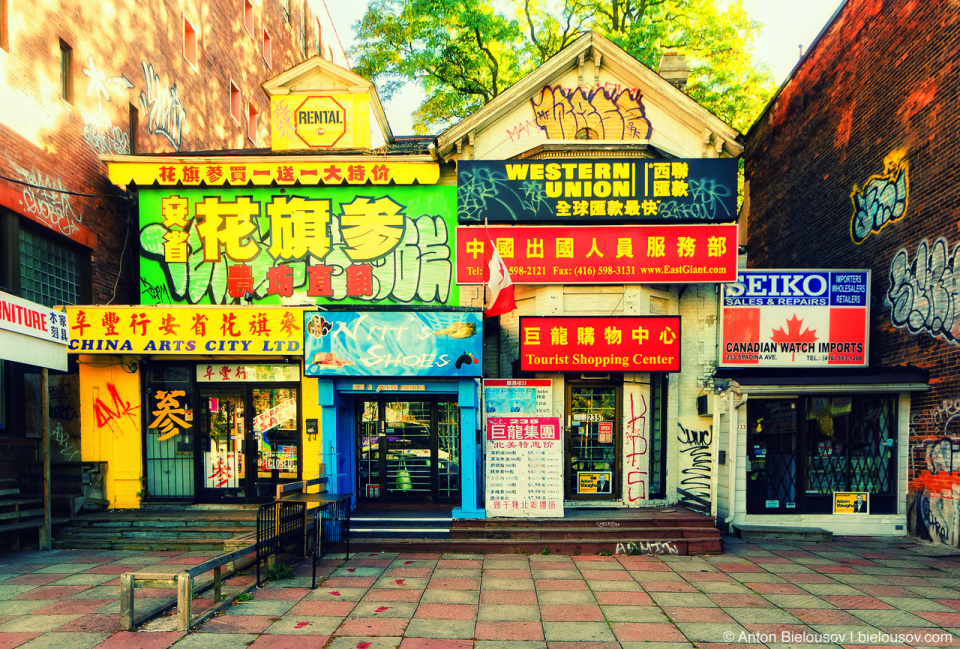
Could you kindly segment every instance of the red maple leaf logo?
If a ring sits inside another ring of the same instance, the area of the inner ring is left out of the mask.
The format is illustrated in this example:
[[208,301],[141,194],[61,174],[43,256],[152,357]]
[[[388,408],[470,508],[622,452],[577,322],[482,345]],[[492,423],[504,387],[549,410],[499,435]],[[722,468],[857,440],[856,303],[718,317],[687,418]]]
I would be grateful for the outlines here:
[[787,320],[787,330],[785,333],[782,327],[772,331],[771,341],[776,342],[814,342],[819,339],[816,335],[816,330],[806,329],[801,332],[803,320],[797,318],[796,313],[792,318]]

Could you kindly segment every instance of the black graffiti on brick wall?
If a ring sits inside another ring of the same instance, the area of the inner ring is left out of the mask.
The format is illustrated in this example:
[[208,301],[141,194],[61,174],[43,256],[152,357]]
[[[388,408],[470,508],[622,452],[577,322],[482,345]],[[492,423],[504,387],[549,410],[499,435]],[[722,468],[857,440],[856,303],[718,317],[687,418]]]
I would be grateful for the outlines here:
[[678,487],[678,492],[681,504],[693,510],[709,514],[711,503],[710,499],[711,481],[711,455],[710,448],[712,433],[708,430],[696,430],[688,429],[678,422],[679,431],[678,438],[681,454],[689,454],[689,466],[685,466],[681,471],[682,478]]
[[959,245],[950,251],[948,241],[943,237],[938,237],[932,245],[925,239],[918,244],[912,263],[908,251],[902,247],[892,258],[889,273],[889,287],[886,297],[891,307],[891,322],[895,327],[905,329],[912,334],[926,333],[954,344],[960,344],[960,278],[955,267]]

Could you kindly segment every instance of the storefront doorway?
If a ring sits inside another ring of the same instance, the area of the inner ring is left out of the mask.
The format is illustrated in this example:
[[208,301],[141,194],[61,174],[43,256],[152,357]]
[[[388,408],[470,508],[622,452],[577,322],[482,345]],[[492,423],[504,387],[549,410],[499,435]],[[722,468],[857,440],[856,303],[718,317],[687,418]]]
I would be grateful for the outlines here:
[[423,399],[415,401],[402,401],[389,397],[358,400],[356,412],[356,454],[358,465],[358,500],[363,503],[458,503],[460,499],[460,440],[459,407],[455,400]]
[[620,497],[620,419],[619,409],[621,389],[619,385],[568,383],[567,400],[568,424],[565,429],[565,449],[566,469],[565,474],[566,498],[572,500],[613,500]]
[[299,402],[297,386],[247,387],[204,386],[200,388],[200,451],[202,458],[199,499],[204,501],[223,500],[258,502],[273,499],[276,484],[297,480],[300,472],[299,459]]
[[895,514],[897,505],[896,470],[896,398],[884,395],[816,395],[800,397],[751,398],[748,404],[747,441],[747,514],[833,514],[837,495],[858,503],[857,513]]

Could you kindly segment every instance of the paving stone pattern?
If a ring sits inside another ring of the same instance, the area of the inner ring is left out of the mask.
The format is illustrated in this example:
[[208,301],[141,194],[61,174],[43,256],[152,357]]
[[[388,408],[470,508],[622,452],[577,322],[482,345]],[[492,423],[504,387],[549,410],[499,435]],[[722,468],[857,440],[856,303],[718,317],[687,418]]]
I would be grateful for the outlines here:
[[[264,585],[188,634],[177,633],[173,616],[156,619],[136,632],[119,632],[119,575],[130,570],[178,570],[203,562],[211,553],[148,553],[81,551],[23,552],[0,555],[0,648],[207,649],[580,649],[720,647],[897,647],[960,646],[960,555],[948,548],[917,544],[906,540],[848,538],[817,544],[771,541],[748,543],[727,537],[724,554],[712,556],[552,556],[365,553],[351,557],[333,556],[322,561],[322,586],[311,591],[309,562],[294,565],[292,577]],[[137,592],[137,610],[144,610],[175,598],[173,589],[142,589]],[[253,581],[246,573],[229,580],[233,592]],[[203,597],[192,602],[196,614],[213,603]]]

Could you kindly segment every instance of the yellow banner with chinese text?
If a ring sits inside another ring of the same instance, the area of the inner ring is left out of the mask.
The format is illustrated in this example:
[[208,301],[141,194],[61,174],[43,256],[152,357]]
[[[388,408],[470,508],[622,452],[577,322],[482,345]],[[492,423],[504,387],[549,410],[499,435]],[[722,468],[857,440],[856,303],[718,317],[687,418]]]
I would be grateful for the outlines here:
[[360,93],[338,93],[340,94],[282,95],[271,97],[271,146],[273,151],[302,150],[316,149],[325,150],[344,148],[370,148],[369,110],[370,98],[368,94]]
[[71,336],[70,353],[89,354],[148,354],[257,355],[302,355],[303,344],[302,321],[303,308],[283,307],[175,307],[160,305],[156,306],[67,306],[68,324]]
[[108,162],[109,179],[116,185],[125,185],[134,183],[140,186],[194,186],[207,185],[246,186],[293,185],[298,183],[302,185],[360,185],[364,184],[385,185],[436,184],[439,179],[439,166],[432,162],[396,162],[348,160],[344,159],[312,161],[280,160],[272,162],[254,162],[233,158],[197,159],[188,163],[171,161],[131,162]]

